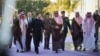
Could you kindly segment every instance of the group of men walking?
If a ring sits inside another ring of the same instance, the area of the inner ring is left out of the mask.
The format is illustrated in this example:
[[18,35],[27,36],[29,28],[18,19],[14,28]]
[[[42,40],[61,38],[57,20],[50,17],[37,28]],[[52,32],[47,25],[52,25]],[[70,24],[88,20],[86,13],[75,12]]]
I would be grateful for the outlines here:
[[[79,12],[77,12],[76,11],[75,16],[72,21],[72,25],[71,23],[70,25],[69,18],[65,16],[65,11],[63,11],[61,12],[62,16],[59,15],[58,11],[54,11],[53,17],[51,18],[49,13],[46,13],[44,19],[40,13],[37,13],[35,18],[32,17],[32,13],[30,12],[27,13],[27,15],[26,17],[24,11],[21,11],[13,22],[15,23],[13,23],[13,27],[14,43],[16,44],[17,48],[17,52],[21,51],[19,52],[30,51],[31,49],[31,41],[33,36],[34,48],[34,49],[37,54],[39,53],[39,49],[38,49],[40,41],[41,43],[43,39],[42,40],[43,36],[42,38],[42,33],[44,33],[44,49],[50,49],[49,45],[50,35],[51,33],[52,35],[52,50],[56,52],[57,54],[59,50],[60,49],[65,50],[65,41],[68,31],[68,27],[71,33],[74,46],[74,49],[77,50],[82,50],[82,42],[84,46],[84,51],[88,49],[92,49],[97,52],[98,48],[94,47],[98,45],[96,44],[98,39],[97,40],[98,36],[96,31],[95,33],[95,23],[94,18],[96,21],[98,16],[99,19],[100,16],[96,14],[95,14],[93,19],[93,17],[91,13],[92,12],[87,12],[85,20],[80,16]],[[99,28],[97,27],[98,25],[98,21],[96,24],[96,28]],[[94,33],[96,37],[95,39],[94,37]],[[79,49],[77,48],[80,47]],[[95,40],[96,38],[96,42]]]
[[33,41],[34,39],[34,45],[35,51],[38,55],[39,51],[38,49],[40,41],[42,42],[42,29],[44,29],[44,25],[42,20],[41,19],[41,14],[39,13],[36,14],[36,18],[34,19],[33,20],[32,13],[30,12],[27,13],[27,17],[25,19],[25,15],[24,11],[21,11],[18,15],[16,19],[14,19],[13,23],[14,21],[13,28],[14,42],[15,43],[17,48],[17,52],[19,52],[30,51],[31,49],[31,41],[33,36],[34,36]]

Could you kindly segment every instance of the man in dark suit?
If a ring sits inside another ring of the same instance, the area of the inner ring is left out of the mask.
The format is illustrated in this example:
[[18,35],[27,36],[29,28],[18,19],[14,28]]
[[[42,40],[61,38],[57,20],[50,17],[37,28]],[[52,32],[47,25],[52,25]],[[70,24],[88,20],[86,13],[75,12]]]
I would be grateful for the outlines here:
[[41,43],[42,41],[42,31],[44,28],[44,24],[42,20],[42,17],[40,13],[37,13],[36,16],[37,17],[33,20],[32,25],[33,31],[33,35],[34,47],[36,53],[39,54],[39,49],[38,49],[40,41]]
[[63,20],[64,28],[64,36],[63,41],[62,48],[63,52],[65,49],[65,41],[68,31],[68,26],[71,31],[71,28],[68,17],[65,16],[65,11],[61,11],[62,16]]
[[30,51],[31,47],[31,43],[32,35],[32,23],[33,17],[32,19],[32,14],[33,13],[29,12],[27,14],[27,27],[26,40],[26,51]]

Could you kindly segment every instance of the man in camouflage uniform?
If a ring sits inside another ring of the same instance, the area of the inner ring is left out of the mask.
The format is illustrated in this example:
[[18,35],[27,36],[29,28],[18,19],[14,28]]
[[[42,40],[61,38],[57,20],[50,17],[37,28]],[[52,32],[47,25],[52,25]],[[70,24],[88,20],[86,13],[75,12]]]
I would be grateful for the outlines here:
[[51,21],[50,14],[48,13],[46,13],[44,21],[45,31],[44,35],[45,33],[44,43],[44,49],[50,49],[49,46],[50,34],[51,34],[50,21]]

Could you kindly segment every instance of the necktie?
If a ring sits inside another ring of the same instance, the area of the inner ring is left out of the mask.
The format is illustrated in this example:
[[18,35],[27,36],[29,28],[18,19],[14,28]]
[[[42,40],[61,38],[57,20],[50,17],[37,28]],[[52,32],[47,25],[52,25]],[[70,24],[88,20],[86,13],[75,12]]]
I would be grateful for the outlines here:
[[29,20],[29,24],[31,22],[31,18],[29,18],[28,22]]

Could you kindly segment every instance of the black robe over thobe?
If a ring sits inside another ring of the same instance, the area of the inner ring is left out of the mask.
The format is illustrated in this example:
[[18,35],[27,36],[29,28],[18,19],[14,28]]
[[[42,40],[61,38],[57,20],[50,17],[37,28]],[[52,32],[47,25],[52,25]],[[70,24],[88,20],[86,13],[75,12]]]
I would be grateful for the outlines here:
[[23,49],[22,43],[21,40],[21,36],[22,34],[19,22],[20,21],[16,18],[15,20],[14,18],[13,25],[13,33],[14,39],[14,43],[15,45],[17,40],[18,41],[22,49]]
[[79,45],[80,47],[83,41],[83,34],[81,26],[83,25],[79,25],[74,18],[72,21],[72,29],[73,33],[72,31],[72,37],[75,49],[76,51]]
[[[63,40],[62,36],[63,38],[63,32],[61,33],[62,28],[62,24],[58,25],[60,24],[57,24],[55,20],[53,18],[51,22],[52,34],[52,45],[53,51],[59,51],[57,50],[62,48]],[[56,29],[55,26],[58,26],[59,28],[60,29]]]

